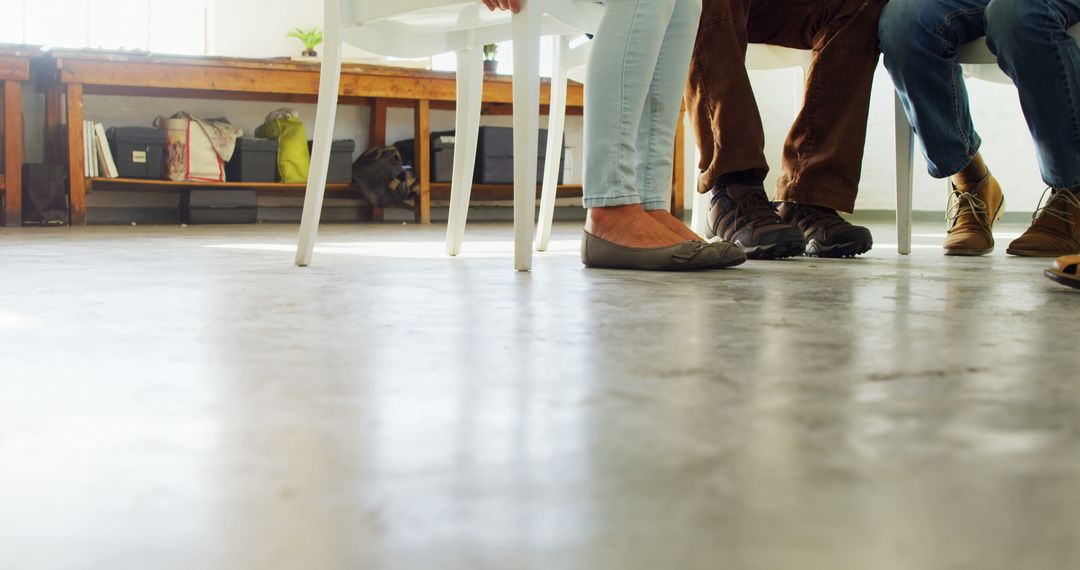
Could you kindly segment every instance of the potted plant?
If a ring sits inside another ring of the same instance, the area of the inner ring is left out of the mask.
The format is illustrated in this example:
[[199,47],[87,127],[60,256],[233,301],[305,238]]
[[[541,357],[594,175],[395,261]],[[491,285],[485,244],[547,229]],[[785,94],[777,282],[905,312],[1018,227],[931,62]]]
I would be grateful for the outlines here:
[[300,28],[296,28],[286,36],[296,38],[302,42],[305,48],[301,55],[305,57],[317,57],[318,55],[314,48],[323,42],[323,33],[316,26],[307,31]]
[[496,73],[498,69],[498,63],[497,58],[498,46],[495,44],[488,44],[483,47],[484,60],[483,65],[485,73]]

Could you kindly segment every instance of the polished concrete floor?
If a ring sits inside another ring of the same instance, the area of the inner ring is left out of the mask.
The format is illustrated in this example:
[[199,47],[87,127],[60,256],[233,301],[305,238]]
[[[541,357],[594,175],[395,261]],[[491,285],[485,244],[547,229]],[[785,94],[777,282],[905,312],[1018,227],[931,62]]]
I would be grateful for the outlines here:
[[[754,262],[730,271],[679,275],[585,270],[577,263],[575,226],[559,226],[553,252],[538,256],[532,274],[512,272],[508,225],[471,226],[462,259],[441,256],[441,229],[399,225],[326,226],[312,268],[290,265],[295,226],[261,225],[242,227],[97,227],[66,229],[0,229],[0,568],[5,570],[398,569],[1066,570],[1080,567],[1080,294],[1041,277],[1046,260],[942,257],[938,227],[919,227],[915,255],[896,256],[891,226],[874,226],[878,247],[862,260]],[[1000,249],[1022,226],[999,231]]]

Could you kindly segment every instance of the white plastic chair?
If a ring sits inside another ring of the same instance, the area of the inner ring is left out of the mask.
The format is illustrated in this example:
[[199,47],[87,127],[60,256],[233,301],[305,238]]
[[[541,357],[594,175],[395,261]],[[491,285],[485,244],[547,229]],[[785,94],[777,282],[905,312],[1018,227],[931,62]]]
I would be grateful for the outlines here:
[[[324,44],[313,151],[295,263],[303,267],[311,262],[323,202],[340,75],[342,41],[375,54],[406,58],[424,57],[452,51],[457,52],[457,101],[455,149],[450,214],[447,232],[447,254],[454,255],[460,252],[472,183],[483,85],[482,45],[508,40],[514,40],[513,116],[515,169],[514,180],[514,201],[515,269],[527,272],[531,267],[539,119],[539,68],[541,35],[556,35],[556,62],[560,60],[569,36],[595,31],[604,8],[590,0],[527,0],[521,12],[512,16],[507,12],[490,12],[477,0],[324,0]],[[559,152],[550,153],[550,146],[561,143],[566,87],[564,67],[557,64],[552,86],[549,156],[559,157]],[[560,163],[557,159],[546,161],[545,184],[550,182],[552,207]]]
[[[896,159],[897,211],[899,248],[900,254],[910,254],[912,234],[912,205],[914,162],[914,131],[908,120],[899,97],[895,96]],[[1012,84],[1011,80],[998,66],[996,57],[987,46],[985,37],[962,46],[958,51],[958,59],[966,76],[996,83]],[[1070,28],[1069,34],[1080,41],[1080,23]]]

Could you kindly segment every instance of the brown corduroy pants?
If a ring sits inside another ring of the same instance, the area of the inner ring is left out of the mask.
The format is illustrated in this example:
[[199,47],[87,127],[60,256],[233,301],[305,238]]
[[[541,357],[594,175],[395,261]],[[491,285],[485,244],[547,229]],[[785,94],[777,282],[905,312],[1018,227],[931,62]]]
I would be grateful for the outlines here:
[[783,146],[782,169],[776,199],[828,207],[849,213],[853,209],[860,179],[872,82],[879,55],[877,29],[878,17],[887,0],[703,0],[703,10],[690,71],[686,100],[702,154],[699,192],[706,192],[727,174],[750,171],[764,178],[769,168],[764,155],[764,130],[745,65],[747,43],[763,43],[813,51],[813,61],[805,84],[805,102]]

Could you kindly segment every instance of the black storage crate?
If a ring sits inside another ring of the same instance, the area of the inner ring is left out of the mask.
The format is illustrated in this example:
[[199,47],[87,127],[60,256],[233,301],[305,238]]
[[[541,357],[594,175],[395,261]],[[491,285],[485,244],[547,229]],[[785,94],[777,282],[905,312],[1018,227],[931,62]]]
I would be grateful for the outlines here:
[[[474,176],[474,183],[483,184],[513,184],[514,167],[513,146],[513,129],[509,127],[479,127],[476,162]],[[537,184],[542,183],[545,164],[547,141],[547,129],[539,130]],[[560,151],[560,166],[565,153],[565,141]],[[560,169],[558,183],[563,182],[562,169]]]
[[114,127],[107,130],[106,136],[115,161],[119,176],[125,178],[158,179],[164,178],[164,156],[165,132],[159,129],[146,127]]
[[430,160],[431,178],[432,182],[451,182],[453,173],[454,153],[455,135],[454,131],[439,132],[432,133],[431,140]]
[[[513,184],[513,129],[506,127],[480,127],[474,171],[473,182],[479,184]],[[452,182],[455,135],[454,131],[432,132],[431,141],[431,181],[436,182]],[[540,129],[538,141],[538,159],[537,184],[542,183],[544,170],[546,162],[547,130]],[[395,144],[406,160],[411,163],[413,152],[413,140],[405,140]],[[560,156],[560,166],[565,158],[565,141]],[[563,171],[560,167],[558,183],[563,184]]]
[[229,224],[256,223],[258,218],[257,196],[255,190],[198,189],[184,191],[181,196],[180,207],[180,214],[182,222],[186,224]]
[[[352,177],[352,159],[356,144],[354,139],[342,139],[332,141],[330,161],[329,165],[327,183],[351,183]],[[310,152],[313,145],[313,141],[308,141]]]
[[226,165],[226,180],[238,182],[274,182],[277,175],[277,161],[278,143],[277,139],[259,138],[241,138],[236,141],[236,147],[231,159]]

